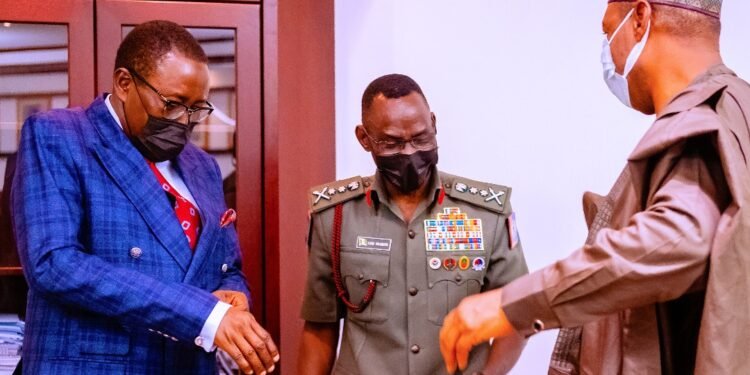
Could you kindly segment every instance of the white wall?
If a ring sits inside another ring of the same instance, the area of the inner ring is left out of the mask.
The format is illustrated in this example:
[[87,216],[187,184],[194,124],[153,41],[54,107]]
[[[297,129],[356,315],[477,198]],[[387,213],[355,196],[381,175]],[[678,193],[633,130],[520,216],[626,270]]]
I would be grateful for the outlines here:
[[[337,0],[336,5],[336,128],[337,174],[339,178],[373,173],[374,165],[355,140],[353,127],[360,122],[360,102],[362,91],[371,80],[381,75],[396,72],[410,75],[421,85],[437,117],[441,169],[468,177],[513,186],[512,198],[529,266],[533,271],[566,255],[584,242],[586,230],[581,209],[581,195],[586,190],[605,194],[623,166],[629,153],[652,119],[624,107],[610,94],[602,80],[600,57],[602,37],[601,20],[606,4],[606,0],[566,2],[554,0],[522,1],[475,0],[471,1],[427,0]],[[723,14],[724,34],[722,39],[725,62],[742,76],[750,77],[750,52],[745,37],[750,34],[750,24],[745,19],[750,13],[750,1],[726,0]],[[514,372],[518,374],[545,374],[556,333],[546,332],[532,338]]]

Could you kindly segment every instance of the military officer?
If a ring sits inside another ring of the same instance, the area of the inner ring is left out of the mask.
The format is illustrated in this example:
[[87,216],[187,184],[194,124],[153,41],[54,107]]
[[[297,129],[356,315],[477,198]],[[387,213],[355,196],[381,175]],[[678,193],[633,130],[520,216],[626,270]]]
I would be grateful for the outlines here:
[[[475,181],[438,171],[436,120],[420,87],[408,76],[393,74],[375,79],[365,90],[362,101],[362,125],[356,126],[356,135],[364,150],[372,154],[378,172],[372,177],[355,177],[318,186],[310,190],[311,225],[309,239],[309,264],[306,289],[301,315],[305,321],[298,365],[298,374],[440,374],[446,372],[441,360],[438,337],[444,316],[466,296],[501,287],[528,272],[515,225],[509,187]],[[472,350],[468,374],[492,368],[492,372],[512,367],[525,342],[519,338],[516,343],[504,342],[505,348],[491,348],[488,343]],[[344,320],[340,351],[336,357],[340,319]],[[489,356],[491,350],[503,350],[504,356]]]

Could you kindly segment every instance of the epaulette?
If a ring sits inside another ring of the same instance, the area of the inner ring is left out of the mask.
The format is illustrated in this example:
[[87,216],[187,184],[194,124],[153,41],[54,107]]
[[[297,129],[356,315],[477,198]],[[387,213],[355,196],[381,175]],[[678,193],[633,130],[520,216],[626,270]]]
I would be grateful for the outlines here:
[[457,176],[441,172],[440,177],[447,195],[452,198],[461,200],[500,214],[510,214],[510,204],[508,204],[512,189],[505,186],[476,181]]
[[333,182],[314,187],[308,193],[311,213],[317,213],[334,206],[365,194],[365,190],[362,177],[358,176],[351,178]]

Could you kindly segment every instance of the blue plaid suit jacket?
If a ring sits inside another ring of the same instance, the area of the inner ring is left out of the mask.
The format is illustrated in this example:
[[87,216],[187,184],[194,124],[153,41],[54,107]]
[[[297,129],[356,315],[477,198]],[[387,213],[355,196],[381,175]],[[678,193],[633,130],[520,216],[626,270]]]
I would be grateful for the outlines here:
[[[28,302],[26,332],[23,350],[24,372],[34,374],[167,374],[214,373],[215,357],[193,343],[218,299],[209,293],[218,289],[237,290],[249,294],[241,268],[238,242],[234,227],[220,228],[218,219],[225,210],[220,172],[215,160],[190,143],[175,161],[178,170],[196,200],[201,213],[202,232],[193,255],[170,203],[144,159],[129,141],[109,112],[102,95],[87,109],[56,110],[31,116],[23,127],[12,193],[15,232],[25,275],[30,287]],[[143,250],[139,257],[130,256],[134,246]]]

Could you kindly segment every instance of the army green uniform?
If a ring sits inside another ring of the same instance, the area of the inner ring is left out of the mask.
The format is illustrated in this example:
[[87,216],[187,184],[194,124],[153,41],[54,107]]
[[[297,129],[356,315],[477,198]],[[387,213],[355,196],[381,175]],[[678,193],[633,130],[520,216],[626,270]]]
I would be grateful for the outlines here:
[[[306,289],[301,315],[306,322],[333,323],[345,319],[340,351],[334,369],[333,374],[442,374],[446,373],[439,347],[439,333],[444,317],[466,296],[501,287],[528,271],[514,227],[509,199],[510,188],[478,182],[439,172],[434,169],[428,196],[417,208],[409,225],[402,220],[398,207],[390,201],[380,176],[348,179],[313,188],[310,193],[311,223],[309,239],[309,264]],[[366,293],[370,280],[376,281],[377,289],[370,304],[360,313],[349,311],[338,297],[333,278],[331,255],[334,207],[343,204],[340,246],[340,264],[341,278],[353,303],[358,304]],[[481,370],[487,358],[489,344],[477,346],[472,352],[467,374]]]

